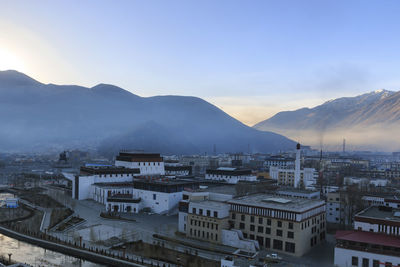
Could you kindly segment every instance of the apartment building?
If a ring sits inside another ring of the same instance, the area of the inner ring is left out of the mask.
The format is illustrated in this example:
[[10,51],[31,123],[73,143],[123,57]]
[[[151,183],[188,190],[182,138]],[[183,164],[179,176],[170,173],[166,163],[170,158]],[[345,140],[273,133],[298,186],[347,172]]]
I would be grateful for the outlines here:
[[230,226],[241,231],[245,239],[257,240],[260,246],[269,249],[290,254],[296,256],[301,256],[308,252],[311,248],[319,244],[325,240],[326,232],[326,227],[325,202],[321,200],[291,197],[284,197],[267,194],[256,194],[232,199],[227,202],[230,204]]

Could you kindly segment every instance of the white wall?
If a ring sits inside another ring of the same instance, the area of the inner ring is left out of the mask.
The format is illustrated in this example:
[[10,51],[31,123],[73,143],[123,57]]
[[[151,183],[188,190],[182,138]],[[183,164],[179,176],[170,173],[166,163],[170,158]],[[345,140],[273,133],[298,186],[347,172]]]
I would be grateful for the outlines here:
[[352,266],[352,258],[353,256],[358,257],[358,266],[361,267],[362,265],[362,259],[364,258],[368,258],[369,260],[369,266],[372,267],[373,260],[378,260],[381,262],[390,262],[396,266],[396,265],[400,265],[400,254],[398,257],[394,256],[390,256],[372,253],[367,252],[363,251],[351,250],[343,248],[339,248],[335,247],[334,260],[335,267],[336,266],[344,267],[348,266]]
[[186,226],[185,228],[187,221],[187,213],[185,212],[179,212],[178,219],[179,220],[178,227],[178,231],[184,233],[186,233]]
[[122,166],[126,168],[133,168],[140,169],[140,175],[165,175],[164,162],[132,162],[120,161],[116,160],[115,162],[115,166]]
[[242,249],[247,251],[256,252],[259,248],[259,246],[258,241],[247,239],[242,239],[239,235],[240,230],[224,230],[223,228],[222,233],[222,237],[221,241],[223,245],[225,245],[233,247]]

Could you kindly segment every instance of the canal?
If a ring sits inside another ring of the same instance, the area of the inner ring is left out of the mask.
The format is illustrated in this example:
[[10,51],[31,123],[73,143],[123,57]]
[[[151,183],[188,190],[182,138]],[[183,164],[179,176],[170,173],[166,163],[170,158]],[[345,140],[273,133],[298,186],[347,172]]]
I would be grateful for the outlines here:
[[104,266],[90,262],[49,250],[23,242],[17,240],[4,235],[0,234],[0,257],[4,256],[5,259],[8,259],[8,254],[12,252],[12,260],[14,260],[22,263],[26,263],[33,266],[61,266],[65,267],[74,266],[81,266],[85,267]]

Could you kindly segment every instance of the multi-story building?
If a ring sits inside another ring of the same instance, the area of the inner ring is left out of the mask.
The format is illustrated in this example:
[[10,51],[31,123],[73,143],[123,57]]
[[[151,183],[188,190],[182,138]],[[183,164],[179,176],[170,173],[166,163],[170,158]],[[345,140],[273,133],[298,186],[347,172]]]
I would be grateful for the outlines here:
[[393,267],[400,266],[400,239],[397,237],[379,233],[360,231],[356,231],[337,231],[335,236],[337,241],[334,251],[334,262],[335,266],[346,266],[369,267]]
[[283,168],[294,167],[295,161],[295,159],[294,158],[290,158],[279,156],[270,156],[272,157],[268,157],[265,159],[264,166],[267,168],[274,167]]
[[298,256],[303,255],[313,247],[325,240],[326,228],[325,202],[322,200],[318,200],[290,197],[280,197],[275,195],[263,194],[256,194],[229,200],[231,216],[230,222],[232,228],[240,230],[245,238],[258,241],[259,245],[265,248]]
[[115,183],[132,182],[134,176],[140,174],[140,170],[131,168],[119,167],[107,167],[93,166],[91,167],[81,167],[79,175],[75,175],[67,173],[63,173],[65,177],[72,181],[72,197],[77,200],[92,199],[93,189],[92,185],[98,183]]
[[383,206],[395,208],[399,208],[400,210],[400,200],[397,196],[397,198],[392,195],[388,196],[388,195],[381,194],[377,193],[379,194],[371,194],[365,195],[362,197],[363,203],[364,201],[365,206],[372,206],[370,205],[377,206]]
[[355,215],[354,220],[354,229],[364,231],[383,233],[390,235],[400,236],[400,209],[394,209],[390,207],[382,206],[371,206],[362,211]]
[[344,211],[344,210],[342,206],[343,204],[341,198],[341,193],[339,192],[331,192],[326,194],[327,202],[326,219],[328,223],[332,223],[336,224],[343,223]]
[[133,169],[139,169],[141,175],[164,175],[165,173],[163,158],[157,153],[132,152],[122,151],[124,152],[120,152],[115,161],[115,166],[120,166]]
[[253,182],[257,181],[257,176],[253,175],[251,170],[247,169],[242,169],[223,167],[219,167],[221,168],[213,169],[208,169],[206,172],[205,179],[229,183],[231,184],[235,184],[239,182],[240,181],[244,181]]
[[348,231],[338,231],[336,234],[337,243],[335,249],[334,263],[338,266],[371,266],[375,267],[384,266],[400,266],[400,210],[385,206],[372,206],[354,215],[354,230]]
[[229,205],[226,203],[215,201],[205,200],[198,202],[190,202],[188,211],[186,227],[186,235],[190,237],[217,243],[221,243],[222,237],[222,230],[228,228],[229,212]]

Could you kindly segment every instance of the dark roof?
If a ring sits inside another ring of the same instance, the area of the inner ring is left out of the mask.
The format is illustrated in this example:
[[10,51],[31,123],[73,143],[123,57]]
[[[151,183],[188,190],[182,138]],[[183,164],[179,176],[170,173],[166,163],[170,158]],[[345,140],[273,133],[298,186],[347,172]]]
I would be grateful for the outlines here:
[[252,174],[252,171],[249,169],[242,169],[228,170],[224,169],[226,170],[211,169],[207,169],[206,172],[208,174],[226,175],[233,176],[250,175]]
[[400,237],[394,236],[378,233],[362,231],[357,231],[354,230],[350,231],[337,231],[335,236],[337,240],[343,240],[356,242],[373,244],[378,245],[400,248]]
[[147,153],[125,152],[120,152],[118,156],[117,155],[116,160],[120,161],[135,162],[162,162],[163,160],[159,153]]
[[89,175],[108,174],[138,174],[140,173],[140,169],[136,168],[132,169],[132,168],[119,167],[113,166],[112,167],[106,166],[95,166],[83,167],[83,165],[80,169],[80,174],[83,175]]

